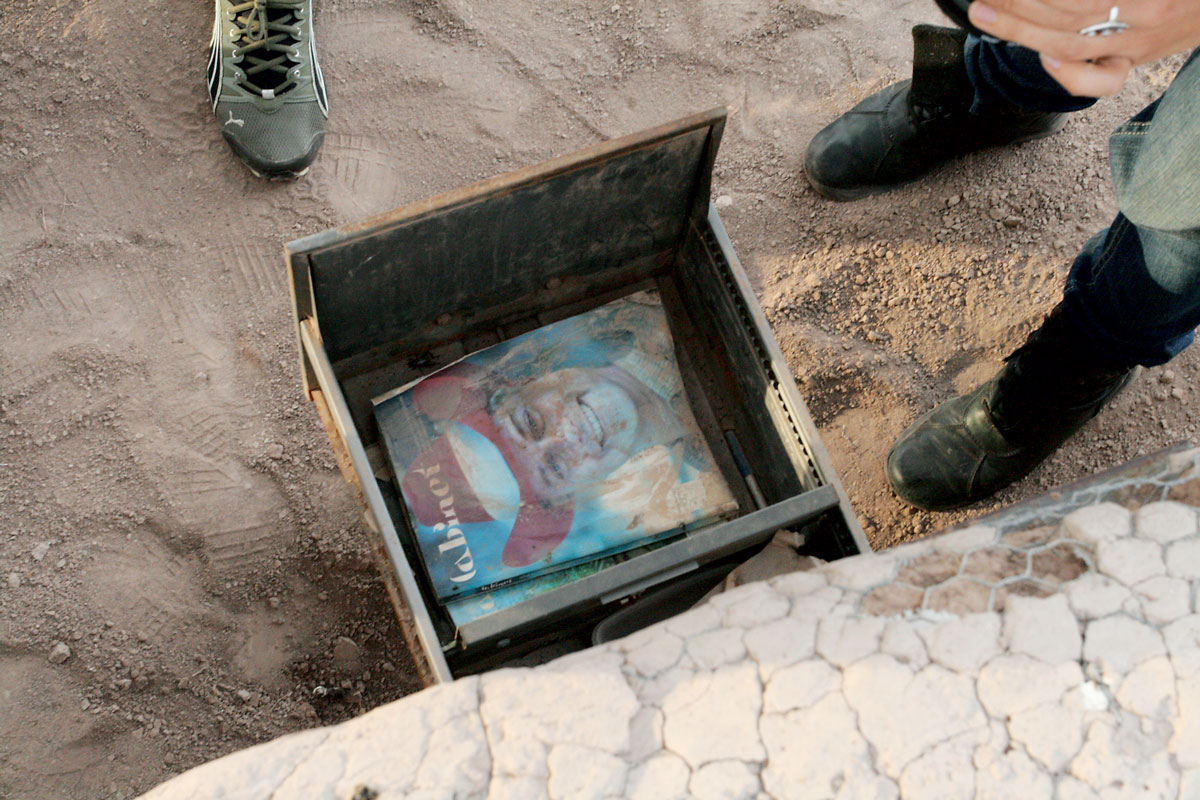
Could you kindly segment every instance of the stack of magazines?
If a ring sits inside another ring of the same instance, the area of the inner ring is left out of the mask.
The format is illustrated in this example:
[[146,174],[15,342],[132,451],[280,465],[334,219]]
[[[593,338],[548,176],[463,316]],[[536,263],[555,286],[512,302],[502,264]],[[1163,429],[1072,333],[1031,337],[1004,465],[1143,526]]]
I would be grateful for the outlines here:
[[598,571],[736,511],[737,505],[689,408],[662,302],[656,291],[643,291],[482,350],[414,383],[374,399],[377,422],[430,584],[456,626]]

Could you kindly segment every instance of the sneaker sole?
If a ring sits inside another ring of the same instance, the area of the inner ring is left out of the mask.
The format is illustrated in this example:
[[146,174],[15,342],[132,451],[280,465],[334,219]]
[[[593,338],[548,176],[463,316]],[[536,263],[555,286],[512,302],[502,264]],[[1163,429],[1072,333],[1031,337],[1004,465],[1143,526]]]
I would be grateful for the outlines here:
[[243,160],[242,162],[251,173],[258,178],[271,181],[284,182],[295,180],[307,174],[311,167],[307,166],[298,171],[292,172],[286,172],[270,174],[261,172]]

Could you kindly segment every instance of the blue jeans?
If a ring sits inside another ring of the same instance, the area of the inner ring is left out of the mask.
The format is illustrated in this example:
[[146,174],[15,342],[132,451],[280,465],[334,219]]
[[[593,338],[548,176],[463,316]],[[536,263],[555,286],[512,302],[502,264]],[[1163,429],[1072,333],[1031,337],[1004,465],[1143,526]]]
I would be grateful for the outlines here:
[[[1118,364],[1151,366],[1165,363],[1191,343],[1200,320],[1200,111],[1200,52],[1196,50],[1161,97],[1115,131],[1110,138],[1110,165],[1120,213],[1109,227],[1090,238],[1076,258],[1067,279],[1063,302],[1068,317],[1095,343],[1097,355]],[[1072,96],[1045,72],[1034,52],[1021,47],[971,36],[966,45],[967,69],[976,92],[972,112],[982,113],[1011,104],[1038,111],[1077,111],[1096,101]]]

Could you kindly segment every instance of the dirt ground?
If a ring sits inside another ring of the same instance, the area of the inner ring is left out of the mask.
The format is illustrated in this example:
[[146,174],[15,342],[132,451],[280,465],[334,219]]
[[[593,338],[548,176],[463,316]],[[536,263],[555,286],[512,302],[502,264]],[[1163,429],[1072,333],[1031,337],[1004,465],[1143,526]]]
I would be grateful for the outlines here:
[[[1144,69],[1122,95],[1078,116],[1053,140],[973,157],[909,189],[853,204],[828,204],[807,188],[798,168],[808,137],[855,101],[908,72],[910,24],[940,18],[932,3],[765,0],[645,0],[472,3],[462,0],[333,0],[317,5],[317,37],[333,103],[328,140],[310,175],[290,185],[255,180],[229,153],[209,112],[203,77],[212,8],[200,0],[7,0],[0,4],[3,113],[0,117],[0,797],[125,798],[202,761],[304,727],[340,720],[419,688],[362,537],[358,517],[310,403],[301,394],[281,250],[282,242],[722,103],[732,112],[715,177],[723,216],[873,544],[884,547],[990,510],[994,503],[949,516],[913,512],[897,503],[882,480],[881,463],[890,441],[917,413],[986,377],[1055,301],[1072,254],[1115,210],[1106,164],[1106,132],[1164,88],[1179,62]],[[1144,375],[1132,390],[1037,473],[996,500],[1004,504],[1196,434],[1196,352]]]

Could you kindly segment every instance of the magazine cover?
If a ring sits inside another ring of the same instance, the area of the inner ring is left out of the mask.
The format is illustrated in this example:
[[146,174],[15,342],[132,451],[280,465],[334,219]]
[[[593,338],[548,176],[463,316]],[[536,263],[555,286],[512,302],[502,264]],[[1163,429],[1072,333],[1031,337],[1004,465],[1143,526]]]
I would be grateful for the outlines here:
[[475,353],[409,386],[375,399],[375,415],[433,587],[441,602],[620,552],[732,512],[737,507],[697,426],[685,396],[664,309],[656,292],[641,292]]

